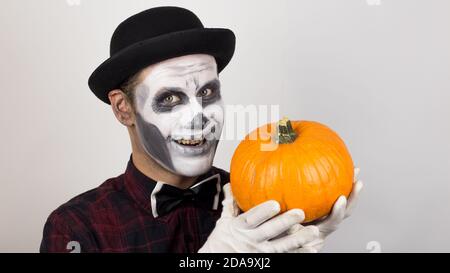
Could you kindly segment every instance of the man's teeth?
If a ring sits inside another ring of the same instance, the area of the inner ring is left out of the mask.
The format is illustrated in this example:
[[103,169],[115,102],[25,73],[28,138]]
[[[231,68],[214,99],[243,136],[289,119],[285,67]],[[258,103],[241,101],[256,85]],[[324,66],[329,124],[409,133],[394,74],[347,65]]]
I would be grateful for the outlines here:
[[180,140],[175,140],[177,143],[185,145],[198,145],[202,143],[203,141],[203,139],[197,140],[192,140],[182,139],[178,139]]

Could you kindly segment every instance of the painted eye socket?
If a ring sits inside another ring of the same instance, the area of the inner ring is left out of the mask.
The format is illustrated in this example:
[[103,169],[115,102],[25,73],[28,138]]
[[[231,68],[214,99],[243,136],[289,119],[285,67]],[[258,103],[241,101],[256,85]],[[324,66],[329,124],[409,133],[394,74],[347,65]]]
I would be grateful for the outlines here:
[[204,89],[200,91],[199,90],[198,96],[203,97],[210,96],[213,92],[211,88],[207,88],[205,89]]

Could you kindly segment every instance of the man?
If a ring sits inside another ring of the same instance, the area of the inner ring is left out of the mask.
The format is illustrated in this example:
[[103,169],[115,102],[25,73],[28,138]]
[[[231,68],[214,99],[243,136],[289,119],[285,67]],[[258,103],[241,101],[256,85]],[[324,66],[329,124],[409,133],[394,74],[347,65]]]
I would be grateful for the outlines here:
[[[141,12],[122,22],[114,32],[111,42],[111,56],[94,71],[89,80],[89,85],[94,94],[104,102],[110,104],[117,120],[128,128],[132,149],[132,154],[124,174],[108,180],[97,188],[82,194],[56,209],[49,217],[44,228],[44,234],[40,250],[44,252],[67,252],[71,251],[92,252],[316,252],[322,247],[325,236],[332,232],[349,211],[345,197],[338,198],[330,216],[316,225],[301,226],[304,216],[303,210],[295,209],[279,214],[280,206],[276,201],[267,201],[244,213],[239,213],[230,190],[228,173],[212,166],[213,160],[224,121],[219,74],[232,58],[235,46],[235,36],[231,30],[204,28],[197,16],[188,10],[176,7],[158,7]],[[359,181],[354,187],[349,204],[353,204],[362,185]]]

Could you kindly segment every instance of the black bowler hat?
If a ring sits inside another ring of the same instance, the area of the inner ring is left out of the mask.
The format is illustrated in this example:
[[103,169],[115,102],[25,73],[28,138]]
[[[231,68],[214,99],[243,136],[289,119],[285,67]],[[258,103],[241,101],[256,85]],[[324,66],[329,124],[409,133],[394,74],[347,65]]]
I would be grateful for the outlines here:
[[130,17],[124,21],[117,27],[112,36],[110,46],[110,58],[103,62],[90,76],[88,82],[90,88],[95,95],[109,105],[108,92],[118,87],[131,76],[147,66],[168,59],[184,55],[204,53],[214,56],[217,64],[218,73],[222,71],[232,58],[235,47],[235,35],[231,30],[220,28],[205,28],[197,16],[192,12],[186,9],[178,7],[159,7],[146,10]]

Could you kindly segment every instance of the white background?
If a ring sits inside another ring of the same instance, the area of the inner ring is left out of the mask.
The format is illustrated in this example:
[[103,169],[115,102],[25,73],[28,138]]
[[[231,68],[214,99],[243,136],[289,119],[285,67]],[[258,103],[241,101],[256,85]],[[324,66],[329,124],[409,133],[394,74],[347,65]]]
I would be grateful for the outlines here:
[[[19,1],[3,0],[0,9],[0,82],[1,86],[0,123],[0,252],[38,252],[44,222],[51,211],[74,196],[97,186],[107,179],[123,172],[130,155],[129,139],[125,128],[116,121],[109,107],[94,97],[86,85],[89,75],[109,54],[109,40],[117,24],[134,13],[159,5],[179,5],[193,10],[207,27],[230,27],[238,37],[235,57],[220,76],[226,104],[280,104],[280,114],[296,119],[316,120],[328,125],[338,132],[346,142],[361,173],[365,186],[359,205],[352,216],[326,242],[325,252],[368,252],[366,246],[369,241],[378,241],[383,252],[450,251],[450,2],[445,0],[407,0],[213,1],[138,1],[80,0],[80,5],[70,5],[78,0]],[[217,166],[227,169],[237,141],[224,140],[219,146],[215,162]]]

